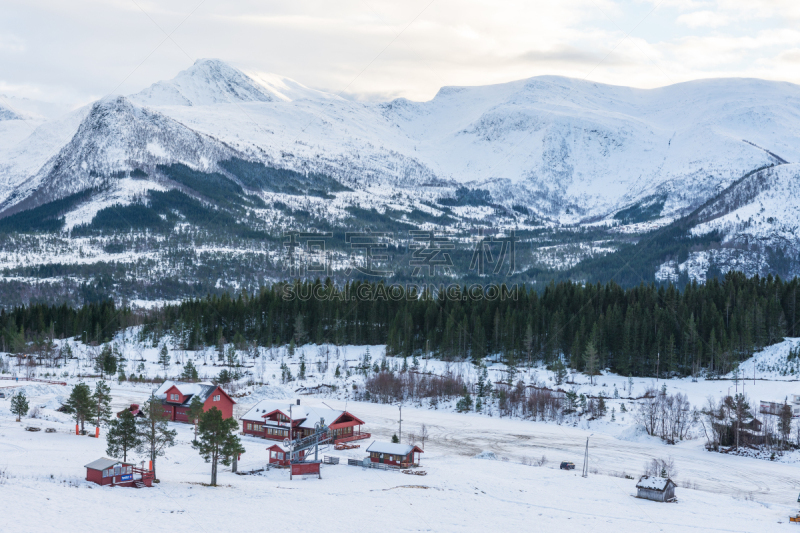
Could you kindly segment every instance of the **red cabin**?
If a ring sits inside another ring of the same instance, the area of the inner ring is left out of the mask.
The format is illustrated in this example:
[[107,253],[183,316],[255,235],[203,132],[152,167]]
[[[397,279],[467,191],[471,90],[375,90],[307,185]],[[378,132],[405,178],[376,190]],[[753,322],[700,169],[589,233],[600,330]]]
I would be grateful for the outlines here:
[[415,453],[420,454],[425,452],[415,445],[374,441],[366,450],[369,454],[370,461],[374,462],[404,467],[419,465],[419,456],[417,456],[415,461]]
[[[276,464],[282,466],[287,466],[290,464],[290,460],[288,448],[282,444],[274,444],[266,448],[269,452],[269,464]],[[305,450],[302,450],[298,453],[300,462],[304,459],[305,454]]]
[[143,487],[152,487],[152,482],[154,477],[152,471],[137,468],[133,464],[109,458],[103,457],[84,466],[87,469],[86,480],[101,485],[105,485],[142,488]]
[[223,418],[231,418],[233,414],[233,406],[236,402],[219,386],[208,383],[181,383],[167,380],[154,392],[155,396],[161,399],[164,412],[170,421],[193,423],[188,417],[189,407],[193,397],[197,396],[203,403],[204,412],[214,407],[221,411]]
[[315,425],[322,419],[332,432],[334,443],[339,443],[370,438],[370,433],[361,433],[361,426],[365,422],[346,411],[315,407],[309,407],[266,400],[262,400],[241,417],[243,433],[272,440],[282,441],[289,437],[290,428],[293,439],[301,438],[313,434]]

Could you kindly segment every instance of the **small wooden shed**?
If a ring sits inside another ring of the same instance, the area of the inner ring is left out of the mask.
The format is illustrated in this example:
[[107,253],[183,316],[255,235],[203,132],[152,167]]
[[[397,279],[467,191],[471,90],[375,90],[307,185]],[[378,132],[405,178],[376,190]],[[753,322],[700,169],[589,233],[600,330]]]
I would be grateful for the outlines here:
[[105,457],[103,457],[85,465],[87,471],[86,480],[101,485],[105,485],[131,487],[135,487],[139,488],[152,486],[153,476],[152,471],[137,468],[133,464]]
[[668,502],[675,499],[675,491],[676,485],[671,479],[667,478],[646,475],[641,477],[636,486],[637,490],[637,497],[654,501],[663,502]]
[[373,462],[403,467],[415,466],[419,465],[420,454],[425,452],[415,445],[375,441],[366,450],[369,454],[369,459]]

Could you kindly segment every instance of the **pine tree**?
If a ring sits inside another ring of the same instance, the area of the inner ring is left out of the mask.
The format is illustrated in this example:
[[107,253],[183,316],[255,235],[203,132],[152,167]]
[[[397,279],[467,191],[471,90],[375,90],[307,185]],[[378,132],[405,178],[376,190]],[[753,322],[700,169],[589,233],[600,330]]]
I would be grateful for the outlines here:
[[101,380],[96,383],[96,388],[92,397],[95,408],[94,417],[94,422],[96,426],[99,426],[103,423],[107,423],[110,419],[112,411],[111,410],[111,400],[110,387],[105,383],[107,382]]
[[397,434],[393,434],[392,439],[391,437],[391,442],[394,443],[398,443],[400,442],[398,437]]
[[29,404],[25,394],[23,391],[19,391],[18,393],[11,397],[11,413],[17,416],[17,422],[20,421],[22,416],[26,416],[28,412],[29,408]]
[[305,353],[303,352],[300,357],[300,362],[298,375],[298,379],[301,380],[305,380],[306,376],[306,372]]
[[245,451],[236,432],[239,423],[233,418],[223,418],[220,410],[213,407],[201,415],[198,427],[198,437],[192,441],[192,447],[198,450],[205,461],[212,463],[211,480],[211,486],[217,486],[217,464],[221,463],[226,466],[231,465],[231,458]]
[[472,410],[473,403],[471,396],[465,386],[463,396],[458,401],[456,405],[456,410],[459,412],[468,412]]
[[91,420],[97,408],[95,404],[93,395],[89,386],[82,382],[75,385],[72,390],[68,399],[64,404],[64,411],[68,413],[73,414],[76,424],[80,424],[81,431],[85,431],[85,424],[86,420]]
[[187,414],[189,421],[194,424],[195,438],[197,437],[197,427],[199,420],[202,415],[204,411],[204,405],[197,395],[194,395],[190,403]]
[[127,408],[120,413],[119,417],[114,419],[110,422],[107,434],[107,447],[106,454],[111,457],[118,457],[121,452],[123,461],[127,461],[127,453],[137,447],[141,445],[141,438],[137,432],[136,421],[132,413]]
[[181,378],[184,381],[196,381],[199,379],[199,375],[197,369],[192,361],[193,360],[188,360],[182,371]]
[[153,466],[153,474],[156,479],[156,459],[166,453],[166,449],[175,445],[175,437],[178,432],[169,429],[167,417],[163,411],[162,401],[152,395],[142,408],[144,417],[137,420],[137,431],[142,443],[136,448],[139,453],[146,453]]
[[165,342],[161,348],[159,354],[158,362],[164,369],[166,371],[169,369],[171,360],[170,359],[169,351]]
[[587,343],[585,352],[584,356],[585,364],[585,372],[589,375],[591,384],[593,385],[593,377],[597,374],[598,362],[598,356],[597,351],[593,343],[591,341]]

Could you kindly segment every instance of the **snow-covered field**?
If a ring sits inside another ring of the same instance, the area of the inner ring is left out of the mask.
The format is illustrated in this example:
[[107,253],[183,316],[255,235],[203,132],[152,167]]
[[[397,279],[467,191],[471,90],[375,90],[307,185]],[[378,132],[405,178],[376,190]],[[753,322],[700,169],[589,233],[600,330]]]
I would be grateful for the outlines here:
[[[706,452],[698,430],[689,439],[671,447],[637,429],[631,414],[635,401],[614,398],[615,387],[620,396],[627,397],[628,378],[612,375],[597,376],[593,386],[584,375],[573,375],[567,388],[586,394],[607,393],[609,414],[601,420],[568,418],[561,424],[499,417],[495,409],[486,414],[455,412],[451,404],[439,404],[438,409],[407,404],[403,408],[403,440],[426,424],[429,432],[421,467],[426,477],[346,466],[346,457],[363,458],[366,441],[359,450],[322,452],[341,457],[344,464],[322,467],[322,477],[290,480],[286,471],[274,470],[261,475],[237,476],[224,469],[217,488],[206,487],[211,469],[190,446],[191,427],[177,423],[178,442],[157,465],[161,483],[151,489],[102,488],[84,482],[85,464],[105,454],[105,440],[75,436],[71,417],[55,410],[69,393],[69,386],[0,380],[1,389],[23,388],[41,417],[15,422],[6,399],[0,399],[0,531],[132,531],[136,530],[205,531],[234,531],[255,527],[285,527],[299,531],[319,531],[341,526],[357,531],[464,531],[520,529],[538,531],[778,531],[788,527],[788,516],[795,513],[800,476],[794,452],[774,461]],[[289,359],[285,347],[262,351],[255,359],[244,357],[254,380],[265,384],[234,387],[238,415],[262,398],[300,399],[303,403],[347,409],[361,418],[374,439],[387,440],[398,431],[398,406],[353,401],[352,384],[363,384],[363,377],[347,373],[367,351],[367,346],[331,347],[305,346]],[[752,400],[780,400],[800,389],[791,372],[783,376],[786,354],[800,339],[788,339],[741,365],[741,373],[751,380],[668,380],[667,391],[686,393],[694,407],[741,387]],[[650,457],[675,459],[678,504],[662,504],[636,499],[635,482],[622,473],[638,478]],[[158,348],[143,346],[130,334],[115,340],[128,359],[127,371],[152,377],[166,372],[156,364]],[[170,377],[181,372],[176,360],[193,360],[202,375],[215,376],[224,366],[214,367],[215,351],[201,352],[171,351]],[[148,397],[154,385],[112,382],[115,411]],[[239,470],[257,469],[267,461],[266,444],[262,439],[243,437],[245,448]],[[75,383],[79,372],[86,373],[88,348],[73,343],[74,359],[58,370],[59,380]],[[279,366],[283,360],[297,377],[301,353],[307,364],[307,379],[281,384]],[[294,391],[321,383],[339,384],[337,391],[320,396],[300,395]],[[520,376],[527,380],[549,383],[553,375],[540,367]],[[437,360],[420,360],[420,369],[440,373],[449,366]],[[665,384],[638,378],[633,380],[633,396],[641,395],[647,387]],[[450,371],[474,378],[477,369],[467,364],[449,364]],[[581,478],[580,473],[587,436],[589,440],[589,477]],[[568,472],[557,469],[561,460],[575,461],[579,470]],[[23,431],[28,425],[57,428],[57,433]],[[372,361],[382,360],[382,347],[370,346]],[[499,379],[503,366],[493,365],[489,376]],[[544,455],[548,461],[541,467],[526,465]],[[493,452],[498,460],[474,458],[485,451]],[[388,364],[400,366],[403,360],[390,360]],[[333,377],[338,364],[342,378]],[[327,373],[321,363],[328,358]],[[619,412],[625,402],[628,413]]]

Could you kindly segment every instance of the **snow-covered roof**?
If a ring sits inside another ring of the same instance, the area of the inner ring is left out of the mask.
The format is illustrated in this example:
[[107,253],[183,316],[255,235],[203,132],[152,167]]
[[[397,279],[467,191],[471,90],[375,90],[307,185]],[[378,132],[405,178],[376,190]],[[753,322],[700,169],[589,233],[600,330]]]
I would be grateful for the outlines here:
[[165,380],[154,393],[157,398],[164,400],[166,397],[166,391],[175,386],[185,399],[184,403],[188,403],[195,394],[204,402],[211,393],[217,387],[211,383],[206,382],[194,383],[189,383],[177,382],[170,380]]
[[107,469],[116,465],[130,465],[133,463],[126,463],[118,460],[105,457],[103,457],[85,465],[85,468],[96,470],[103,470]]
[[322,418],[329,425],[342,416],[346,412],[344,411],[318,407],[299,405],[279,401],[269,400],[261,400],[240,418],[243,420],[254,421],[262,421],[265,416],[273,412],[278,411],[288,417],[291,406],[292,419],[296,421],[301,421],[296,427],[313,429],[315,424]]
[[244,420],[261,421],[267,414],[278,411],[288,417],[291,405],[293,419],[298,420],[308,417],[304,406],[299,406],[289,403],[271,400],[261,400],[240,418]]
[[417,447],[415,446],[407,444],[375,441],[365,450],[368,452],[373,452],[397,455],[406,456]]
[[636,486],[638,488],[662,491],[666,490],[666,489],[670,483],[675,484],[668,478],[659,477],[651,476],[642,476]]
[[307,416],[305,420],[298,427],[304,428],[313,429],[316,423],[319,422],[320,418],[324,419],[324,424],[329,425],[333,423],[345,413],[345,411],[313,407],[308,409]]

